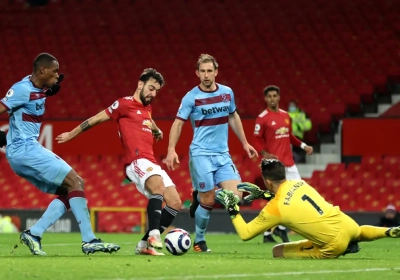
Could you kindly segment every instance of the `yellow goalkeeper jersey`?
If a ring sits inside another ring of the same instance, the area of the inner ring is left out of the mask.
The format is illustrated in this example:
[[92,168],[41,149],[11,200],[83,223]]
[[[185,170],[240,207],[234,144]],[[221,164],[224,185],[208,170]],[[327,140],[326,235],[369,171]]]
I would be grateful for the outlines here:
[[265,206],[257,217],[247,224],[239,214],[232,221],[240,237],[244,240],[249,240],[263,232],[278,225],[283,225],[287,227],[311,241],[315,244],[322,246],[331,242],[336,236],[341,229],[342,223],[342,213],[338,206],[334,206],[326,201],[315,189],[302,180],[288,180],[281,184],[274,198]]

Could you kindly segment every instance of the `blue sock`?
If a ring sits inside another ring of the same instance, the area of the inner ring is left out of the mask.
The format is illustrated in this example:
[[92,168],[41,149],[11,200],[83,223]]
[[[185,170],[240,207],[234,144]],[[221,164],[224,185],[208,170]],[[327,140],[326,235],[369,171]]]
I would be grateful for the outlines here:
[[42,237],[43,233],[59,219],[61,218],[63,214],[67,211],[66,206],[62,201],[58,199],[54,199],[49,205],[48,207],[42,216],[36,223],[35,225],[30,228],[30,231],[32,235]]
[[71,209],[76,219],[80,229],[82,237],[82,242],[89,242],[96,238],[92,230],[91,225],[90,218],[87,206],[87,202],[84,196],[83,191],[73,191],[69,193],[69,201]]
[[205,205],[204,205],[200,203],[195,213],[195,231],[196,229],[195,243],[197,243],[201,241],[205,241],[205,232],[207,228],[212,208],[212,207]]

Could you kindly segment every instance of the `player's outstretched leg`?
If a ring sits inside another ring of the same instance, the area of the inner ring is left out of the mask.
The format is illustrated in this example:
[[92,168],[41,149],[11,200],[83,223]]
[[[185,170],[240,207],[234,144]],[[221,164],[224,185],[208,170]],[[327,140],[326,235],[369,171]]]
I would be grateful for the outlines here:
[[63,181],[62,186],[66,186],[68,190],[68,196],[70,207],[76,219],[79,226],[82,237],[82,252],[88,255],[89,254],[97,252],[105,252],[110,253],[118,251],[121,247],[117,245],[112,243],[105,243],[100,239],[96,238],[92,230],[87,204],[83,189],[83,180],[77,175],[75,171],[71,170],[68,174]]
[[33,255],[46,255],[46,254],[42,249],[41,241],[41,237],[32,235],[29,229],[20,234],[20,242],[28,246],[30,250]]
[[163,179],[160,175],[153,175],[146,179],[145,184],[145,189],[149,191],[150,195],[147,207],[147,211],[149,228],[149,236],[147,239],[147,246],[156,249],[162,249],[163,247],[160,234],[160,224],[162,209],[162,204],[164,197],[165,188],[164,184]]
[[366,226],[360,226],[360,230],[361,230],[359,238],[359,241],[371,241],[387,237],[396,238],[400,238],[400,227],[396,227],[388,228],[384,227]]
[[20,236],[20,242],[28,246],[30,250],[33,255],[45,255],[46,253],[42,251],[41,243],[41,239],[44,232],[60,218],[70,208],[67,196],[60,196],[52,201],[49,205],[45,212],[35,225],[28,230],[24,231]]
[[[162,234],[172,223],[174,219],[178,213],[178,209],[180,209],[182,204],[179,195],[176,190],[175,186],[170,186],[165,189],[164,196],[164,200],[167,205],[163,209],[161,214],[160,225],[159,229]],[[142,239],[137,245],[135,249],[135,254],[148,255],[164,255],[164,254],[156,251],[153,247],[149,247],[147,243],[147,239],[149,238],[149,234],[150,230],[149,229]]]
[[209,222],[211,212],[213,208],[215,193],[214,188],[213,190],[206,192],[199,193],[200,199],[200,203],[195,212],[195,229],[196,233],[193,247],[194,251],[199,252],[211,252],[206,243],[205,237],[205,233]]

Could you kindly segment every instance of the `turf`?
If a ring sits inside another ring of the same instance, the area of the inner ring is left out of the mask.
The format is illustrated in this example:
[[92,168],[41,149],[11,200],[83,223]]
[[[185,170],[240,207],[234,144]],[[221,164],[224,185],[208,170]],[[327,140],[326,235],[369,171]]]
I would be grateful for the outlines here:
[[[32,256],[27,247],[18,242],[18,235],[10,234],[0,234],[0,279],[12,280],[25,279],[67,279],[76,280],[81,279],[114,280],[133,279],[137,280],[146,279],[158,280],[181,279],[225,279],[236,278],[240,280],[245,279],[285,279],[296,277],[296,279],[378,279],[393,279],[400,277],[399,248],[400,239],[385,239],[368,243],[361,243],[361,252],[332,260],[297,260],[271,259],[271,249],[273,245],[261,243],[261,236],[249,242],[243,242],[235,235],[208,235],[207,241],[213,253],[196,253],[191,250],[186,255],[178,257],[168,254],[160,257],[138,256],[133,254],[136,243],[141,236],[130,234],[97,234],[101,239],[119,244],[122,248],[119,252],[111,254],[98,253],[94,255],[86,256],[81,252],[80,243],[80,234],[55,234],[49,233],[44,235],[43,244],[43,249],[48,255],[44,257]],[[18,247],[14,248],[17,243]]]

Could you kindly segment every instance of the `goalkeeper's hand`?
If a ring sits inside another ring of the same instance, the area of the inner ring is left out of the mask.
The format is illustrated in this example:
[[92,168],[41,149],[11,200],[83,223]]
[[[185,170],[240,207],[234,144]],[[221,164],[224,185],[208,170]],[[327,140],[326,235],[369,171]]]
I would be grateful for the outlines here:
[[246,192],[250,193],[250,194],[244,197],[244,201],[249,202],[250,202],[257,199],[264,199],[269,201],[270,200],[274,197],[274,195],[268,191],[261,190],[257,185],[247,182],[243,182],[239,184],[238,183],[237,190],[241,192]]
[[47,90],[45,92],[46,96],[52,96],[58,93],[61,87],[60,84],[63,80],[64,79],[64,75],[62,72],[59,76],[57,83]]
[[0,130],[0,148],[4,147],[3,146],[7,145],[6,134],[5,132]]
[[218,193],[216,198],[221,204],[225,206],[225,207],[228,211],[231,218],[235,218],[237,214],[239,214],[240,209],[238,205],[236,204],[238,203],[237,199],[235,195],[232,191],[227,190],[223,190]]

